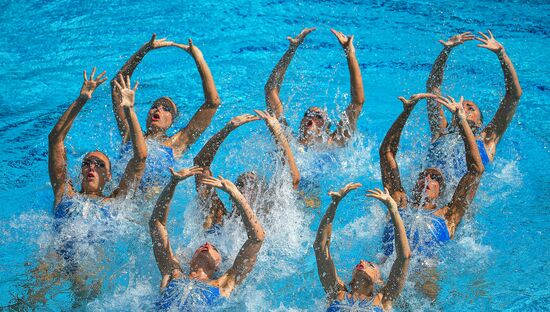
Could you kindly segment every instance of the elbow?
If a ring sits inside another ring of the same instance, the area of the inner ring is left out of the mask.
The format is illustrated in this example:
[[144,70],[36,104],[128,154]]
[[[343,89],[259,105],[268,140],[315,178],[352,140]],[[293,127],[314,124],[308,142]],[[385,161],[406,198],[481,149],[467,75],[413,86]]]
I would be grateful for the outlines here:
[[474,164],[469,168],[469,172],[477,177],[481,177],[485,170],[485,168],[482,162],[480,160],[479,162]]
[[412,254],[410,248],[406,248],[406,249],[403,253],[402,257],[404,258],[402,259],[409,260],[411,258]]
[[262,244],[265,239],[265,231],[262,229],[258,231],[257,230],[255,234],[254,241],[257,243]]

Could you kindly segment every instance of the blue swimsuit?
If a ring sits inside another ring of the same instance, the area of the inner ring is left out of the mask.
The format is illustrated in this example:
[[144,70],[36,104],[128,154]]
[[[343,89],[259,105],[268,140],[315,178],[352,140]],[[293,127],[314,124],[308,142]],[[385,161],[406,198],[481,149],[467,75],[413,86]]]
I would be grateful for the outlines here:
[[352,311],[360,311],[379,312],[383,312],[383,310],[380,306],[372,306],[374,299],[368,300],[354,301],[353,298],[346,293],[345,298],[343,301],[334,300],[327,309],[326,312]]
[[[156,141],[150,140],[146,140],[148,152],[148,156],[146,160],[146,165],[142,180],[139,188],[143,190],[148,188],[164,186],[170,178],[170,173],[168,169],[170,167],[174,167],[176,160],[174,156],[172,148],[164,145]],[[125,154],[132,155],[132,143],[129,142],[121,147],[121,158],[126,160]]]
[[[424,168],[433,167],[438,168],[442,171],[446,178],[452,181],[458,181],[466,174],[467,170],[464,142],[459,133],[452,132],[441,137],[430,145]],[[484,165],[487,165],[490,161],[489,157],[484,145],[483,140],[476,139],[476,141],[481,158]]]
[[[428,214],[418,214],[407,214],[403,217],[406,228],[407,236],[409,240],[410,246],[414,254],[419,254],[425,257],[431,258],[440,246],[450,240],[450,236],[444,219],[436,216],[432,213]],[[394,227],[390,220],[385,227],[383,237],[383,251],[384,255],[389,256],[393,253],[394,247]]]
[[113,217],[109,207],[101,202],[102,199],[91,199],[77,195],[73,198],[65,196],[54,209],[54,220],[53,227],[59,239],[59,242],[56,247],[56,251],[66,262],[66,266],[69,271],[75,268],[78,264],[78,259],[77,255],[83,256],[88,251],[90,246],[96,246],[104,242],[104,236],[110,232],[110,223]]
[[222,300],[220,293],[219,288],[200,282],[191,280],[186,278],[177,278],[171,280],[168,285],[163,291],[159,299],[156,303],[156,311],[204,311],[211,310],[213,306],[218,305]]

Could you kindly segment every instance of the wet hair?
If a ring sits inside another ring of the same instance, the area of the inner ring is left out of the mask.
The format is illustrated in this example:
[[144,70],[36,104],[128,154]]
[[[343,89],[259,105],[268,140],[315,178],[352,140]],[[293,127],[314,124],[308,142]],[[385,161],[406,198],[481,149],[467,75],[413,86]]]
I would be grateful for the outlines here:
[[178,117],[179,113],[178,107],[177,106],[173,100],[170,97],[166,96],[162,96],[154,101],[153,104],[154,104],[160,101],[166,101],[172,105],[173,107],[173,111],[170,112],[172,116],[172,121],[174,122],[177,117]]

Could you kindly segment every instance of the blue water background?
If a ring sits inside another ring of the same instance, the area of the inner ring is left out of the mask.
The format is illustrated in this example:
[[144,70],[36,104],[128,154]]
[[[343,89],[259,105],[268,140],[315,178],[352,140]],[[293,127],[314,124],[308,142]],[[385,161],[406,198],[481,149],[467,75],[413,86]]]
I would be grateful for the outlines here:
[[[311,105],[326,107],[333,121],[349,102],[349,74],[341,47],[329,31],[331,27],[353,35],[365,86],[366,103],[358,125],[361,135],[349,148],[337,154],[341,165],[330,165],[320,174],[323,193],[355,180],[369,188],[381,186],[377,150],[387,129],[402,109],[397,96],[422,92],[432,64],[442,46],[436,41],[464,31],[490,30],[505,47],[516,68],[524,91],[518,110],[497,150],[496,161],[487,169],[475,202],[457,233],[457,239],[446,247],[442,272],[441,291],[436,305],[429,305],[408,283],[402,300],[411,303],[413,310],[478,311],[505,310],[543,310],[550,305],[549,269],[549,145],[550,121],[549,3],[542,1],[252,1],[134,2],[103,1],[3,1],[0,12],[0,140],[2,144],[0,180],[0,305],[4,305],[21,292],[19,285],[45,245],[43,237],[48,230],[52,198],[47,172],[47,134],[63,111],[76,97],[82,82],[81,71],[96,66],[111,77],[153,33],[184,44],[190,36],[203,53],[213,73],[223,103],[207,131],[185,156],[180,165],[187,167],[204,142],[234,115],[265,107],[263,89],[270,72],[287,47],[286,35],[296,35],[303,27],[319,27],[306,40],[290,66],[281,93],[289,123],[296,130],[304,110]],[[329,197],[324,195],[321,210],[299,210],[289,214],[303,220],[272,220],[275,225],[290,223],[273,234],[253,273],[237,292],[233,303],[236,310],[322,310],[324,292],[317,276],[311,243]],[[199,76],[191,57],[174,47],[149,53],[133,76],[140,82],[136,108],[143,125],[150,102],[164,94],[172,97],[182,112],[175,128],[183,127],[203,100]],[[360,259],[375,259],[385,215],[382,206],[364,198],[364,188],[343,201],[335,221],[333,252],[341,277],[349,281],[352,266]],[[504,92],[501,68],[495,55],[471,42],[455,49],[450,57],[442,92],[471,99],[480,105],[487,122],[493,115]],[[140,237],[141,245],[127,243],[116,251],[125,269],[111,268],[112,283],[88,309],[94,310],[146,309],[157,288],[159,277],[144,231]],[[67,140],[70,171],[76,176],[80,157],[87,151],[98,148],[115,157],[121,144],[111,108],[110,89],[105,83],[81,111]],[[234,132],[222,147],[214,163],[215,173],[234,179],[243,169],[256,169],[269,175],[274,171],[265,160],[273,143],[263,124],[258,121]],[[405,188],[409,189],[426,151],[428,136],[425,103],[420,102],[406,126],[399,158]],[[181,183],[171,216],[174,236],[183,236],[194,227],[181,210],[193,207],[194,186],[192,181]],[[70,308],[69,291],[48,303],[51,310]],[[283,231],[301,235],[285,246]],[[298,159],[303,168],[310,164],[307,154]],[[280,259],[271,263],[269,246]],[[295,246],[285,262],[282,251]],[[192,244],[183,237],[174,241]]]

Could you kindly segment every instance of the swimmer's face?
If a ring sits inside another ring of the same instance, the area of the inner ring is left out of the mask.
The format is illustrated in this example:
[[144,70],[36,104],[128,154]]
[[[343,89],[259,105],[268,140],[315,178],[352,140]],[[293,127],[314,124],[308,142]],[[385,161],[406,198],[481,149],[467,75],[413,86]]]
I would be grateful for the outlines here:
[[82,184],[82,188],[85,193],[90,192],[97,192],[103,190],[104,185],[111,179],[110,164],[108,157],[104,154],[98,151],[94,151],[89,153],[85,156],[81,165]]
[[169,98],[163,97],[156,100],[151,107],[148,113],[147,120],[147,130],[155,130],[166,131],[172,124],[177,111],[176,105]]
[[327,115],[324,111],[317,107],[310,107],[306,112],[303,117],[300,124],[300,136],[304,141],[313,143],[322,141],[322,136],[328,133],[329,129],[329,123]]
[[463,107],[465,111],[468,123],[472,129],[473,130],[480,128],[482,125],[482,117],[481,112],[478,107],[474,102],[467,100],[466,99],[463,103]]
[[202,268],[207,274],[211,274],[218,270],[221,263],[221,256],[219,252],[216,247],[208,242],[206,242],[197,249],[193,255],[190,264],[191,268]]
[[367,261],[361,260],[356,266],[353,271],[352,276],[352,283],[362,282],[367,284],[372,285],[376,283],[381,283],[381,276],[380,271],[377,265],[372,262]]
[[437,173],[428,171],[423,171],[419,176],[414,189],[416,194],[422,194],[422,197],[427,200],[432,202],[439,198],[441,189],[441,183],[440,185],[441,177]]

